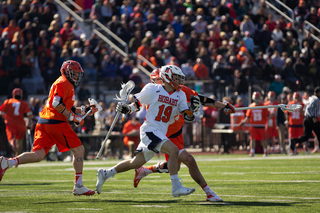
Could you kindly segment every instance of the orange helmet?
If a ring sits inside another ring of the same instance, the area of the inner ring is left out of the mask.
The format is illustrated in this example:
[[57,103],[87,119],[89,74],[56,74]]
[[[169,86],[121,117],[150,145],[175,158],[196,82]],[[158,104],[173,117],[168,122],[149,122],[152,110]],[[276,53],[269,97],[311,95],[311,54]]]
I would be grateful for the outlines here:
[[158,69],[153,70],[150,75],[150,81],[153,83],[157,84],[161,83],[160,72],[160,68],[156,68]]
[[293,95],[293,100],[297,100],[297,101],[301,100],[301,96],[300,93],[296,92],[294,92]]
[[274,101],[276,97],[276,93],[273,91],[269,91],[267,95],[267,97],[268,99],[273,101],[273,99]]
[[15,88],[12,92],[12,97],[16,99],[21,99],[23,94],[22,90],[19,88]]
[[76,61],[70,60],[66,60],[62,65],[60,70],[62,75],[66,77],[74,86],[78,86],[84,74],[84,72],[82,69],[81,65]]
[[260,92],[258,91],[254,91],[256,92],[253,92],[252,96],[252,100],[257,103],[259,103],[261,101],[262,97]]

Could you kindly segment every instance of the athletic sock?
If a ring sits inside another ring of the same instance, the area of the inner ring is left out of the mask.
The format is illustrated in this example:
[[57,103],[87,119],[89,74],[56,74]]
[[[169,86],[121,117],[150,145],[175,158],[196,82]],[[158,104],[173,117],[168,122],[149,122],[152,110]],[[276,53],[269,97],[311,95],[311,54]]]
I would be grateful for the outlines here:
[[180,182],[177,174],[175,175],[170,175],[171,180],[172,184],[172,188],[175,189],[180,188],[181,187],[181,183]]
[[250,153],[251,152],[253,154],[255,154],[255,149],[251,149]]
[[80,173],[75,173],[75,185],[79,186],[79,187],[83,185],[82,176],[82,172]]
[[202,187],[202,188],[207,195],[213,194],[212,193],[212,191],[210,187],[206,184],[206,185]]
[[109,168],[109,171],[112,178],[116,173],[117,175],[117,172],[113,166],[110,170]]
[[148,166],[150,167],[143,167],[144,171],[146,174],[147,175],[151,173],[153,173],[153,166]]
[[19,165],[19,159],[16,157],[12,158],[11,157],[8,161],[8,165],[10,169],[11,167]]

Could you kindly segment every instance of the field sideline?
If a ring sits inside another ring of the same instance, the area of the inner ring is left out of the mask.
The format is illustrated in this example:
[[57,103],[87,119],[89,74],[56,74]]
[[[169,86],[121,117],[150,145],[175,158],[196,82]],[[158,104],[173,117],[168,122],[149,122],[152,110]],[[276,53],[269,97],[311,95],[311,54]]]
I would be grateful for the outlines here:
[[[191,178],[186,167],[182,166],[179,176],[183,181],[185,186],[197,188],[194,194],[185,197],[175,198],[171,196],[171,182],[168,174],[152,174],[142,180],[137,188],[133,187],[134,170],[119,174],[106,182],[100,195],[76,197],[72,195],[74,176],[71,163],[43,161],[39,163],[23,165],[8,170],[0,183],[0,212],[189,212],[291,212],[320,212],[320,154],[306,155],[302,153],[297,156],[289,156],[277,154],[271,155],[265,158],[258,154],[253,158],[249,158],[247,154],[215,155],[195,155],[199,167],[208,184],[225,202],[219,203],[205,202],[206,197],[204,192]],[[96,169],[101,168],[109,168],[120,161],[108,159],[107,161],[97,160],[90,160],[85,162],[84,173],[84,183],[89,188],[94,189],[96,180]],[[146,165],[150,165],[164,158],[156,157]]]

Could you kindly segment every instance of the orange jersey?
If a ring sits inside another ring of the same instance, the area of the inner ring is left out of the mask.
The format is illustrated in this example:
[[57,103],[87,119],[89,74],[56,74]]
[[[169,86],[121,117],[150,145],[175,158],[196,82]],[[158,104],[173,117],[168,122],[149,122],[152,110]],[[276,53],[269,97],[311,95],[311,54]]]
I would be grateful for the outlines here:
[[[177,114],[174,119],[174,123],[170,124],[168,128],[167,134],[166,134],[168,138],[173,135],[179,132],[182,133],[182,127],[185,121],[184,120],[183,116],[181,114]],[[187,102],[190,102],[190,96],[192,95],[197,96],[198,94],[197,92],[185,86],[182,86],[181,90],[184,92],[185,92],[187,98]]]
[[[268,121],[269,112],[268,109],[248,109],[246,113],[246,117],[249,117],[249,121],[251,125],[265,125]],[[263,104],[262,103],[257,105],[255,104],[257,103],[253,103],[248,106],[250,107],[263,106]]]
[[[268,108],[269,113],[270,115],[271,120],[272,118],[272,127],[276,128],[276,114],[277,108]],[[264,103],[265,106],[270,105],[276,105],[281,104],[277,101],[272,102],[269,100]]]
[[74,87],[64,76],[60,76],[53,84],[51,87],[47,103],[44,108],[40,113],[40,117],[49,120],[69,121],[68,120],[68,118],[67,118],[61,113],[56,110],[52,105],[53,97],[58,96],[62,98],[62,101],[66,107],[67,110],[70,111],[72,106],[74,105],[75,97]]
[[[142,123],[138,123],[138,124],[134,126],[131,121],[131,120],[126,123],[125,124],[122,131],[123,134],[126,134],[132,131],[133,130],[137,130],[139,131],[141,124]],[[130,141],[134,141],[134,142],[137,148],[140,139],[139,136],[125,136],[123,139],[124,144],[127,146],[128,146],[128,142]]]
[[12,99],[8,99],[1,105],[0,110],[0,111],[4,113],[3,117],[4,117],[6,125],[19,126],[25,126],[24,116],[25,114],[30,115],[32,113],[28,103],[27,102],[22,100],[18,100],[14,98],[10,98]]
[[[303,127],[303,125],[304,115],[302,110],[296,110],[290,113],[288,113],[288,121],[289,127],[292,126]],[[302,105],[302,109],[304,108],[304,104],[302,102],[298,103],[294,102],[296,101],[292,101],[288,103],[288,105],[293,104],[300,104]]]

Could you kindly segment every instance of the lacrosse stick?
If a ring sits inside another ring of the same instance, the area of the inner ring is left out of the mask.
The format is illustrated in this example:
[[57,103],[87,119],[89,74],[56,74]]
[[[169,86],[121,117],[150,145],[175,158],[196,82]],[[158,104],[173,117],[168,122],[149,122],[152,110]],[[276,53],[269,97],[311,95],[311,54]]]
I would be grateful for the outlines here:
[[249,107],[245,107],[235,108],[236,111],[246,110],[253,109],[257,109],[274,108],[280,108],[282,111],[287,112],[292,112],[298,110],[302,108],[302,105],[298,104],[292,104],[288,105],[282,104],[278,104],[280,105],[271,105],[261,106]]
[[33,141],[31,133],[31,130],[28,128],[27,127],[26,133],[26,137],[27,145],[26,143],[27,147],[26,147],[27,149],[28,150],[32,151],[33,147]]
[[[124,104],[126,103],[129,95],[134,88],[135,87],[135,83],[134,82],[130,80],[125,84],[121,84],[122,89],[120,90],[119,95],[119,97],[117,94],[115,100],[119,101]],[[119,112],[118,111],[114,119],[106,136],[96,157],[96,159],[99,159],[101,155],[105,145],[116,123],[121,113]]]
[[[92,98],[88,98],[89,104],[91,105],[95,105],[95,107],[99,110],[96,112],[101,112],[103,109],[102,108],[96,100]],[[82,116],[82,120],[86,118],[92,111],[91,108],[86,114]]]

